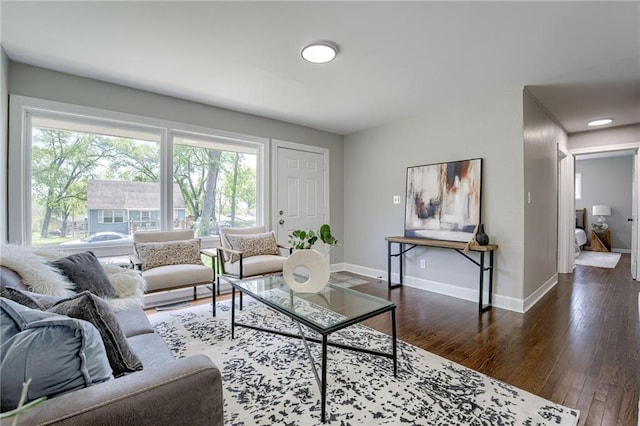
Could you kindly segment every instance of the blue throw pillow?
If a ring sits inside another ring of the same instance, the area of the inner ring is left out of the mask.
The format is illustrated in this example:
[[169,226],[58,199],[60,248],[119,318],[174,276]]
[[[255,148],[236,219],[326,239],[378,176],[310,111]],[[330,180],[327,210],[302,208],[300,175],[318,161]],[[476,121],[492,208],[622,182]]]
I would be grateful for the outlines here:
[[22,384],[31,377],[32,381],[29,387],[26,402],[45,396],[51,397],[63,393],[86,387],[112,379],[112,373],[103,343],[98,330],[91,324],[85,321],[47,312],[31,309],[4,298],[0,298],[0,391],[2,412],[16,408],[21,394]]

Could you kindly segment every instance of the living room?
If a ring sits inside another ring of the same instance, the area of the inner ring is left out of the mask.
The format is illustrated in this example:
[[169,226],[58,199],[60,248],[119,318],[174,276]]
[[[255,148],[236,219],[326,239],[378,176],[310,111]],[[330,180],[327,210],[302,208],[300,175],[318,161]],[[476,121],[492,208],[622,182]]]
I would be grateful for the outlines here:
[[[391,4],[381,4],[370,27],[385,27],[389,15],[410,33],[426,26],[434,32],[407,37],[402,50],[406,55],[421,51],[433,59],[430,67],[395,75],[393,83],[420,94],[411,99],[375,97],[356,82],[367,79],[367,70],[403,62],[402,56],[376,57],[362,62],[357,73],[339,87],[366,102],[350,108],[369,112],[369,121],[357,121],[345,104],[335,103],[302,111],[297,106],[261,114],[271,99],[299,95],[286,74],[272,92],[260,92],[262,105],[249,90],[238,90],[236,104],[219,94],[232,72],[216,70],[215,63],[198,63],[208,43],[191,53],[185,45],[162,39],[178,61],[144,54],[146,41],[119,43],[123,55],[108,59],[123,71],[112,74],[102,71],[108,47],[96,48],[92,56],[82,50],[84,64],[69,63],[67,67],[19,42],[23,34],[17,27],[34,32],[26,17],[80,15],[56,26],[76,29],[62,41],[73,47],[96,27],[99,39],[108,33],[94,18],[98,14],[110,15],[108,5],[3,2],[2,121],[13,123],[7,99],[13,95],[180,123],[229,133],[290,142],[326,149],[329,154],[329,223],[343,244],[331,252],[332,268],[375,278],[386,274],[387,255],[384,237],[403,234],[403,204],[392,204],[393,196],[405,194],[408,166],[483,157],[482,219],[492,243],[497,244],[494,307],[522,313],[530,310],[558,281],[558,272],[571,272],[558,267],[557,254],[562,226],[558,221],[557,143],[568,151],[585,138],[581,131],[567,132],[547,112],[550,108],[533,95],[547,93],[536,87],[579,82],[591,71],[605,80],[626,80],[628,68],[637,72],[637,3],[543,5],[530,4],[459,4],[449,11],[444,4],[418,4],[395,12]],[[407,256],[406,285],[463,299],[476,300],[475,268],[453,252],[419,249]],[[353,31],[353,26],[371,5],[346,5],[316,3],[314,29],[296,35],[298,44],[334,36],[339,47],[347,41],[336,37]],[[248,33],[266,34],[270,27],[283,27],[285,18],[304,15],[297,5],[275,5],[246,3],[232,10],[233,23],[243,16],[247,21],[240,27]],[[3,241],[22,242],[13,218],[22,214],[22,206],[11,198],[21,195],[12,189],[3,192],[0,206]],[[601,135],[599,145],[638,143],[637,110],[635,122],[616,121],[614,127],[589,133]],[[322,72],[336,73],[357,45],[345,44],[335,61],[319,71],[305,71],[305,79],[322,87]],[[12,142],[13,126],[2,126],[2,187],[15,188],[6,169],[7,152],[19,146]],[[140,13],[171,14],[146,9],[144,5],[121,3],[113,14],[120,17]],[[263,55],[264,64],[237,68],[247,81],[273,70]],[[215,102],[206,97],[206,89],[186,85],[193,75],[209,77]],[[199,28],[217,27],[197,20],[197,13],[180,14],[184,24]],[[156,83],[155,68],[171,69],[174,81]],[[324,31],[320,17],[343,16],[332,31]],[[278,213],[266,207],[262,222],[274,229]],[[607,44],[608,52],[587,52],[583,46],[593,43]],[[303,97],[321,102],[326,86]],[[448,43],[463,46],[450,53],[434,45]],[[515,70],[508,77],[494,74],[494,67]],[[127,28],[125,22],[104,20],[106,26]],[[232,57],[234,40],[225,40],[225,52]],[[42,34],[56,34],[42,19]],[[478,36],[492,26],[501,29],[483,37]],[[528,61],[516,52],[531,51]],[[426,269],[419,268],[420,258],[426,258]],[[298,46],[290,61],[299,61]],[[237,50],[249,49],[237,39]],[[130,78],[138,69],[141,75],[135,81]],[[394,113],[378,105],[393,105]],[[466,25],[470,32],[456,36]],[[522,34],[512,40],[508,32]],[[136,56],[150,61],[146,66]],[[376,40],[374,32],[364,33]]]

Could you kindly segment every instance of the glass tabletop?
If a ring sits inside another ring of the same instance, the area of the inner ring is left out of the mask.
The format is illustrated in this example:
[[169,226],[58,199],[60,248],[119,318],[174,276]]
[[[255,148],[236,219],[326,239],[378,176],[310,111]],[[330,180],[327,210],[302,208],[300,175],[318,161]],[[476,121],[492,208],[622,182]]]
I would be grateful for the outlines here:
[[297,319],[311,323],[320,330],[328,330],[347,323],[352,323],[394,308],[394,304],[387,300],[342,287],[336,283],[329,283],[324,289],[317,293],[295,293],[285,284],[282,274],[268,276],[235,281],[231,282],[234,287],[260,301]]

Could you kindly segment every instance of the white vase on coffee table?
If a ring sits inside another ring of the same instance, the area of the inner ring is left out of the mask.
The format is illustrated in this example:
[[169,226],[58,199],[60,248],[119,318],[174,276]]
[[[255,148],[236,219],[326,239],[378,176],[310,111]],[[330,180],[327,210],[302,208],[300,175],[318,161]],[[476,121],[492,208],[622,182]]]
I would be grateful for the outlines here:
[[[287,259],[284,264],[283,271],[283,278],[288,287],[295,292],[304,293],[316,293],[322,290],[328,282],[330,274],[329,265],[325,257],[317,251],[312,249],[304,249],[293,252]],[[298,268],[306,269],[308,276],[305,282],[299,282],[294,275],[294,271]]]

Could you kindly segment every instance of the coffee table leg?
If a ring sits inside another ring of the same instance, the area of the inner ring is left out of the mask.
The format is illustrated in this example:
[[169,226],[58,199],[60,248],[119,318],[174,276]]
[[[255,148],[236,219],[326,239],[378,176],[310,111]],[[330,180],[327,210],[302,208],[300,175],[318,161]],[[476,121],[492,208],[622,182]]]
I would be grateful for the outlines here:
[[322,363],[321,394],[321,419],[324,424],[326,421],[326,401],[327,371],[327,336],[323,334],[322,343]]
[[235,317],[235,287],[232,286],[232,304],[231,323],[231,338],[234,339],[234,335]]
[[392,322],[392,339],[393,337],[392,345],[393,361],[394,377],[397,377],[397,341],[396,322],[395,307],[391,310]]

